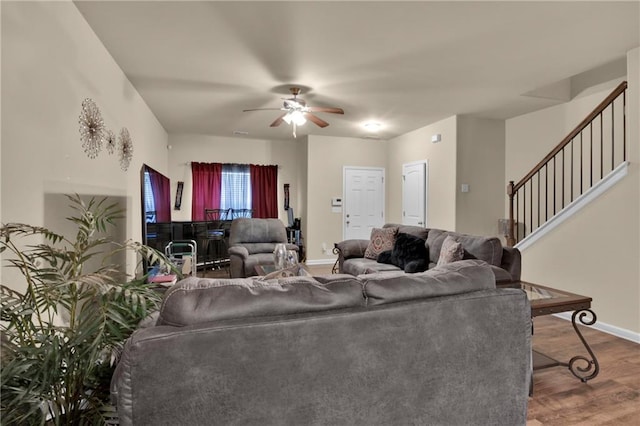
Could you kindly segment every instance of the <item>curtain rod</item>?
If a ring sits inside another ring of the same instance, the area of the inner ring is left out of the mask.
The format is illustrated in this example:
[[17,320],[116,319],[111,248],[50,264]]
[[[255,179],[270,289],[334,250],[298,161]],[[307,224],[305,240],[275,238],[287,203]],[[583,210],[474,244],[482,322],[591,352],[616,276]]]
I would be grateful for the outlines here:
[[[251,165],[251,163],[218,163],[225,165],[225,164],[234,165]],[[281,169],[281,165],[277,164],[256,164],[259,165],[272,166],[276,166]],[[187,162],[183,164],[189,166],[195,162]],[[215,164],[213,163],[202,163],[205,164]]]

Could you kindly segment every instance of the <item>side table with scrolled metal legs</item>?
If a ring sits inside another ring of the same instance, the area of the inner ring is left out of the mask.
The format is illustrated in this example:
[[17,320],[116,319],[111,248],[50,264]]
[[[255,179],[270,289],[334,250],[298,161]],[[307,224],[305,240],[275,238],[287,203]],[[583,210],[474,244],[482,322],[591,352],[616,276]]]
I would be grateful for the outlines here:
[[583,382],[593,379],[599,374],[600,367],[597,358],[578,327],[578,321],[582,324],[588,326],[595,324],[597,318],[591,307],[592,298],[536,284],[520,281],[515,283],[498,284],[499,287],[510,287],[521,288],[526,292],[531,304],[531,313],[532,317],[572,311],[571,323],[582,344],[588,353],[589,357],[581,355],[574,356],[568,362],[558,361],[533,349],[533,369],[538,370],[558,366],[567,367],[572,374]]

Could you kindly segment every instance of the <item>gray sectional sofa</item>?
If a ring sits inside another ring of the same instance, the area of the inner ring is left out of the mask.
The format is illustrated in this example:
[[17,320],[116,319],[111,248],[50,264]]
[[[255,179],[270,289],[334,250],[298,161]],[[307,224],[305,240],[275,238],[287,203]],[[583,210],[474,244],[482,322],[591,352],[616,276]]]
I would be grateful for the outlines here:
[[496,289],[494,271],[482,260],[465,260],[434,268],[423,273],[383,272],[359,276],[340,274],[314,277],[216,279],[187,278],[167,290],[156,325],[137,330],[127,342],[112,381],[112,392],[121,425],[467,425],[525,425],[531,364],[531,325],[529,301],[520,289]]
[[[429,260],[429,269],[434,268],[440,255],[440,249],[446,237],[451,236],[457,241],[461,242],[465,252],[465,259],[478,259],[483,260],[489,264],[496,277],[496,282],[506,282],[519,281],[521,276],[521,252],[516,248],[503,246],[498,238],[471,235],[436,229],[425,228],[414,226],[394,224],[384,224],[384,228],[393,227],[398,227],[398,233],[407,233],[424,239],[428,250]],[[335,272],[357,275],[375,272],[401,270],[393,264],[379,263],[374,259],[365,258],[365,253],[370,241],[362,239],[354,239],[340,242],[335,244],[334,252],[338,254]]]

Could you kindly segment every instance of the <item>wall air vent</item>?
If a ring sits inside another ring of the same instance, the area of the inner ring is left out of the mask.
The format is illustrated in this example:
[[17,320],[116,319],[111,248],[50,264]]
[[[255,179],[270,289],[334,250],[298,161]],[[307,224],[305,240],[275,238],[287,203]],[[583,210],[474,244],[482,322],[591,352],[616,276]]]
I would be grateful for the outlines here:
[[234,130],[233,133],[234,135],[238,135],[245,136],[249,134],[249,132],[245,131]]

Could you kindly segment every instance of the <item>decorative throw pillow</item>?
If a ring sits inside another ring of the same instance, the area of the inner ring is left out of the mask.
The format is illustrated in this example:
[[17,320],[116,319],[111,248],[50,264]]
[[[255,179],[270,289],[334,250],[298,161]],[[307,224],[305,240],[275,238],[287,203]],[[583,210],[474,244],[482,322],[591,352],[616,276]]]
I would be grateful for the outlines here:
[[371,232],[370,242],[364,254],[364,257],[370,259],[377,260],[379,254],[384,251],[393,249],[398,227],[389,227],[387,228],[373,228]]
[[440,255],[438,260],[437,265],[438,266],[462,260],[464,256],[464,249],[461,242],[457,242],[452,236],[447,236],[444,241],[441,248]]

